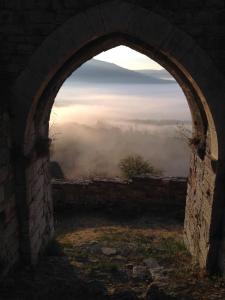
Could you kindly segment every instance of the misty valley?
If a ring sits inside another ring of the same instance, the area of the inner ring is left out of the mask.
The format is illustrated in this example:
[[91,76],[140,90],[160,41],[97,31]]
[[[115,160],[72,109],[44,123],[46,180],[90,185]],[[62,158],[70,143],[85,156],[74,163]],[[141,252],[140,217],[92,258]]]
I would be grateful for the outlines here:
[[150,162],[166,176],[187,176],[190,152],[186,137],[182,133],[183,129],[191,131],[191,117],[187,102],[181,89],[171,76],[164,70],[131,71],[106,62],[91,60],[71,75],[58,93],[52,112],[50,126],[50,135],[52,139],[51,159],[59,163],[66,178],[105,178],[120,177],[121,173],[118,165],[121,159],[130,155],[139,155]]

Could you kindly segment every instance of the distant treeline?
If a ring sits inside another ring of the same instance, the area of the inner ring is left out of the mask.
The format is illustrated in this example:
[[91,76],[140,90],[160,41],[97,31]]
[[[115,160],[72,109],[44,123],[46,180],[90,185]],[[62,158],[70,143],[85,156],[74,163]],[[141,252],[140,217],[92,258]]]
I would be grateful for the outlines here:
[[144,120],[140,119],[130,119],[126,120],[123,120],[124,122],[131,123],[146,125],[166,126],[187,125],[191,125],[192,123],[192,121],[188,120],[183,121],[179,120],[170,120],[172,119],[164,120],[160,120],[148,119]]
[[98,122],[96,125],[84,125],[76,123],[68,123],[52,128],[51,133],[53,140],[52,160],[58,161],[61,166],[66,177],[71,179],[75,178],[112,177],[121,176],[119,165],[120,160],[130,155],[139,155],[150,162],[156,168],[162,170],[166,176],[187,176],[190,152],[189,148],[185,140],[179,134],[178,130],[173,126],[176,122],[170,120],[170,126],[165,127],[162,123],[155,132],[153,125],[149,123],[145,125],[144,129],[137,129],[132,126],[114,126],[109,123]]

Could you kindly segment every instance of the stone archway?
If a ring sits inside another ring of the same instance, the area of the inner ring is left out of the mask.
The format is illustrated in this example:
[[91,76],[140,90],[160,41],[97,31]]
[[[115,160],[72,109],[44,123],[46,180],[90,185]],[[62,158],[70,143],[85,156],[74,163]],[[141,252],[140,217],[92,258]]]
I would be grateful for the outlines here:
[[21,251],[28,261],[34,263],[37,259],[39,254],[46,246],[53,233],[53,217],[50,188],[50,181],[48,175],[48,121],[55,96],[65,79],[78,67],[84,62],[101,52],[121,44],[126,45],[145,54],[158,62],[168,70],[175,78],[182,88],[187,98],[192,113],[194,130],[192,158],[190,167],[185,224],[185,238],[186,244],[192,254],[201,266],[213,271],[219,267],[223,268],[222,242],[223,234],[223,219],[222,208],[224,208],[224,192],[223,188],[225,147],[223,139],[225,128],[222,122],[225,116],[225,110],[222,104],[225,93],[223,85],[224,79],[207,56],[191,38],[161,17],[138,6],[118,1],[112,1],[96,6],[76,15],[52,33],[42,44],[33,55],[27,67],[18,78],[13,89],[14,108],[17,112],[13,130],[15,147],[19,153],[16,163],[16,171],[21,174],[20,181],[17,185],[17,196],[20,204],[19,209],[20,223],[22,227],[21,244]]

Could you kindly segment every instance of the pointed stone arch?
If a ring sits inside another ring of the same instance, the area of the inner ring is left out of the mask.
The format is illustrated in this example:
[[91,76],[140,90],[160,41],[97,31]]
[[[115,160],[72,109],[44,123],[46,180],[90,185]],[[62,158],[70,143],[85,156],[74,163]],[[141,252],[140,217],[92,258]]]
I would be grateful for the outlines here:
[[126,45],[148,56],[158,62],[170,72],[181,86],[187,98],[193,118],[194,138],[188,188],[185,223],[185,239],[187,247],[201,266],[211,270],[223,265],[222,244],[223,234],[222,225],[223,219],[222,208],[224,208],[224,189],[222,183],[225,177],[224,170],[225,147],[224,143],[225,125],[221,124],[225,117],[225,108],[222,104],[225,96],[224,79],[205,52],[200,48],[192,38],[160,16],[137,5],[114,0],[98,5],[74,16],[48,36],[32,56],[26,69],[20,74],[13,88],[13,103],[16,117],[13,128],[15,148],[19,154],[16,165],[17,171],[23,174],[17,194],[21,202],[21,208],[26,207],[25,214],[20,213],[24,236],[22,242],[23,253],[29,253],[29,260],[35,262],[39,254],[45,247],[53,233],[53,218],[50,189],[50,180],[48,174],[48,122],[54,99],[59,89],[68,76],[84,62],[101,52],[119,45]]

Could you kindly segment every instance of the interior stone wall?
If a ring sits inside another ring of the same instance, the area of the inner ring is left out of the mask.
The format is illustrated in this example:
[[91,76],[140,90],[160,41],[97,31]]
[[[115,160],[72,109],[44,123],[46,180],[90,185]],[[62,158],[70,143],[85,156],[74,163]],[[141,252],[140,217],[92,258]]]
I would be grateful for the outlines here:
[[190,165],[191,166],[188,181],[187,197],[186,202],[185,232],[184,237],[189,250],[197,262],[199,262],[202,267],[208,264],[215,264],[215,261],[207,261],[208,255],[211,249],[209,248],[213,245],[210,234],[211,232],[210,228],[212,217],[212,212],[214,196],[215,180],[216,176],[212,164],[209,152],[207,150],[204,160],[200,159],[196,152],[193,150]]
[[52,238],[54,233],[53,228],[53,209],[51,193],[51,187],[49,171],[49,163],[48,156],[40,157],[36,156],[31,159],[26,170],[26,176],[29,181],[27,193],[27,198],[29,210],[28,220],[29,226],[29,236],[31,237],[30,242],[31,259],[32,265],[36,263],[39,256],[44,250],[47,245]]
[[[93,7],[101,3],[105,3],[110,0],[86,0],[82,1],[76,0],[66,0],[62,1],[56,0],[41,0],[37,1],[33,0],[2,0],[0,4],[1,9],[0,14],[0,25],[1,42],[4,47],[1,47],[1,66],[5,67],[0,71],[4,73],[5,80],[9,78],[14,79],[25,67],[31,55],[48,35],[74,15],[81,11],[85,11],[88,7]],[[207,53],[212,58],[218,69],[225,73],[225,40],[224,36],[225,20],[225,5],[224,0],[197,0],[199,1],[189,0],[185,1],[181,0],[173,0],[169,1],[157,0],[127,0],[126,2],[134,3],[143,7],[160,15],[192,37]],[[123,1],[117,1],[118,4]]]
[[7,113],[3,111],[0,106],[0,278],[9,270],[11,266],[15,265],[19,260],[19,230],[17,214],[15,196],[15,180],[13,166],[10,160],[11,156],[11,143],[10,130],[9,117]]
[[[0,178],[0,237],[1,241],[0,256],[5,265],[12,265],[19,257],[19,251],[31,256],[31,261],[36,261],[38,256],[52,235],[53,229],[51,200],[47,167],[48,156],[27,158],[31,153],[24,153],[23,135],[20,139],[10,135],[8,128],[20,123],[17,119],[22,116],[26,102],[26,92],[21,91],[22,104],[15,108],[15,101],[10,92],[20,75],[26,70],[33,55],[50,35],[79,12],[83,12],[80,24],[80,33],[90,23],[85,17],[87,9],[110,1],[108,0],[63,0],[1,0],[0,5],[0,84],[6,91],[1,98],[2,103],[7,103],[10,109],[10,114],[0,114],[1,120],[0,124],[2,132],[0,149],[1,153]],[[216,159],[213,155],[213,151],[208,147],[205,157],[201,158],[198,151],[193,151],[189,181],[185,227],[187,245],[193,254],[204,267],[218,264],[219,259],[221,269],[225,265],[224,260],[223,241],[225,236],[221,222],[223,218],[225,189],[222,184],[225,180],[223,168],[225,164],[224,119],[221,107],[217,101],[221,101],[223,94],[218,92],[219,98],[215,98],[215,102],[212,108],[214,114],[221,117],[217,120],[217,133],[219,137],[219,156],[216,169],[213,165]],[[225,0],[173,0],[169,1],[159,0],[129,0],[125,2],[135,4],[161,17],[193,39],[213,63],[218,74],[211,74],[213,80],[220,78],[212,89],[208,90],[207,81],[204,87],[206,91],[198,91],[212,96],[216,90],[222,90],[225,80],[221,80],[225,74]],[[11,147],[15,156],[19,156],[24,163],[18,164],[14,173],[14,162],[8,147]],[[219,198],[220,205],[212,215],[211,212],[214,207],[216,198]],[[33,79],[39,76],[35,70],[29,70]],[[95,31],[101,25],[107,28],[108,24],[102,22],[96,25]],[[108,18],[109,22],[118,18],[116,13]],[[35,84],[35,80],[26,83],[31,89]],[[173,46],[186,42],[181,40],[175,40]],[[177,58],[182,61],[182,53],[177,53]],[[208,66],[204,65],[204,73],[208,74]],[[194,49],[190,49],[190,61],[192,57]],[[61,44],[58,40],[59,49],[55,48],[56,53],[60,48]],[[27,211],[25,214],[21,213],[24,207]],[[118,7],[123,1],[117,0]],[[191,83],[195,86],[194,80],[190,79]],[[139,24],[134,24],[140,31]],[[156,28],[156,30],[163,30],[166,28]],[[49,52],[49,58],[51,55],[52,48]],[[38,101],[35,97],[32,101]],[[16,215],[16,204],[18,209]],[[34,139],[38,138],[34,134]]]

